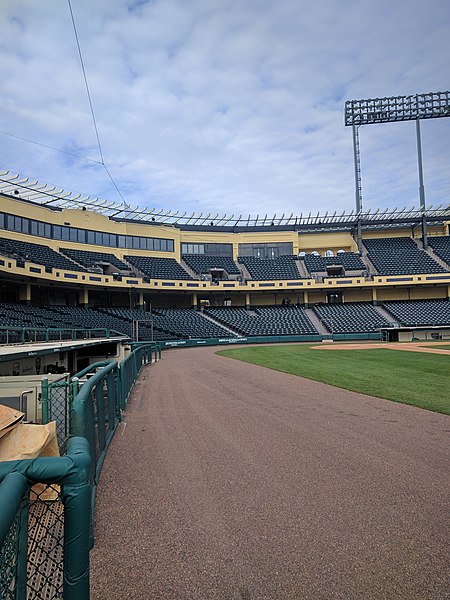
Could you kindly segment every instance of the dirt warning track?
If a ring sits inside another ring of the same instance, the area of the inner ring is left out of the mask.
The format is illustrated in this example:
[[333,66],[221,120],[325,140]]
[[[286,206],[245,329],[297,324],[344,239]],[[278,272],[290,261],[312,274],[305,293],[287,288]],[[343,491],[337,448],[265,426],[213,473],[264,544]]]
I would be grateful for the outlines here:
[[158,364],[145,367],[108,453],[98,489],[96,515],[96,543],[91,555],[93,600],[138,599],[149,600],[384,599],[450,599],[447,560],[449,532],[448,508],[450,473],[447,449],[450,420],[447,416],[351,392],[216,355],[214,347],[166,351]]

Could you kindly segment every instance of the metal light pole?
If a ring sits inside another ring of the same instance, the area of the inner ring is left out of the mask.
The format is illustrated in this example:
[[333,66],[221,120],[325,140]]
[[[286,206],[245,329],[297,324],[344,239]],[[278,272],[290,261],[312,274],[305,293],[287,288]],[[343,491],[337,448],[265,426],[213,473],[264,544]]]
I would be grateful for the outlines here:
[[[389,97],[346,101],[345,106],[345,126],[352,126],[353,132],[354,159],[355,163],[355,181],[356,213],[360,215],[362,208],[361,178],[358,127],[363,125],[415,120],[416,128],[418,163],[420,208],[422,213],[422,229],[423,245],[426,250],[428,244],[425,193],[423,175],[420,120],[435,118],[450,117],[450,91],[434,92],[404,96]],[[358,229],[358,247],[360,243],[360,233]],[[359,217],[358,219],[358,227],[362,224]]]

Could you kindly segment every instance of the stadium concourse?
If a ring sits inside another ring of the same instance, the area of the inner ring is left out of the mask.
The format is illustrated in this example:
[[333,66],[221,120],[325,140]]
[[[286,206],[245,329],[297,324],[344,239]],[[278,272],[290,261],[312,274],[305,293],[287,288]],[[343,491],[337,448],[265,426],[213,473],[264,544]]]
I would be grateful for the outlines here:
[[449,583],[447,567],[449,530],[446,518],[450,477],[448,466],[448,417],[348,391],[216,355],[214,348],[194,348],[187,350],[168,350],[158,364],[150,367],[135,388],[120,430],[113,441],[103,469],[97,498],[95,545],[91,555],[93,600],[132,598],[173,599],[303,599],[328,600],[332,598],[389,600],[393,598],[415,600],[448,598]]

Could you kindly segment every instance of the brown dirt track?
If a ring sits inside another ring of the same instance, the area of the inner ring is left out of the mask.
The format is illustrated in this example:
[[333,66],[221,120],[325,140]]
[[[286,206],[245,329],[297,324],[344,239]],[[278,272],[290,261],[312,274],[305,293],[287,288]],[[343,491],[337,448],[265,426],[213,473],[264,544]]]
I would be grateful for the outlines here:
[[216,355],[214,347],[166,351],[160,363],[145,368],[107,455],[98,490],[96,514],[96,543],[91,555],[92,600],[139,599],[147,600],[390,599],[416,599],[425,600],[450,598],[447,566],[449,530],[448,507],[450,476],[448,453],[449,416],[358,394]]

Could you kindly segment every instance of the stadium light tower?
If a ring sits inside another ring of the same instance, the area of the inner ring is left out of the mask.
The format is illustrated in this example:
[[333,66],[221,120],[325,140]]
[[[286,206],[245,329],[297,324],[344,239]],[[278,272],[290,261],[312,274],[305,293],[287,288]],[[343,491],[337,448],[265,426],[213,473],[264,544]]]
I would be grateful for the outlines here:
[[426,208],[423,177],[420,120],[444,117],[450,117],[450,91],[411,95],[360,100],[351,100],[345,102],[345,126],[352,126],[353,132],[354,165],[355,169],[355,187],[356,209],[358,216],[358,246],[361,251],[361,230],[362,192],[359,142],[359,127],[363,125],[416,120],[417,153],[418,157],[419,191],[420,206],[422,213],[422,232],[424,248],[428,245],[427,237]]

